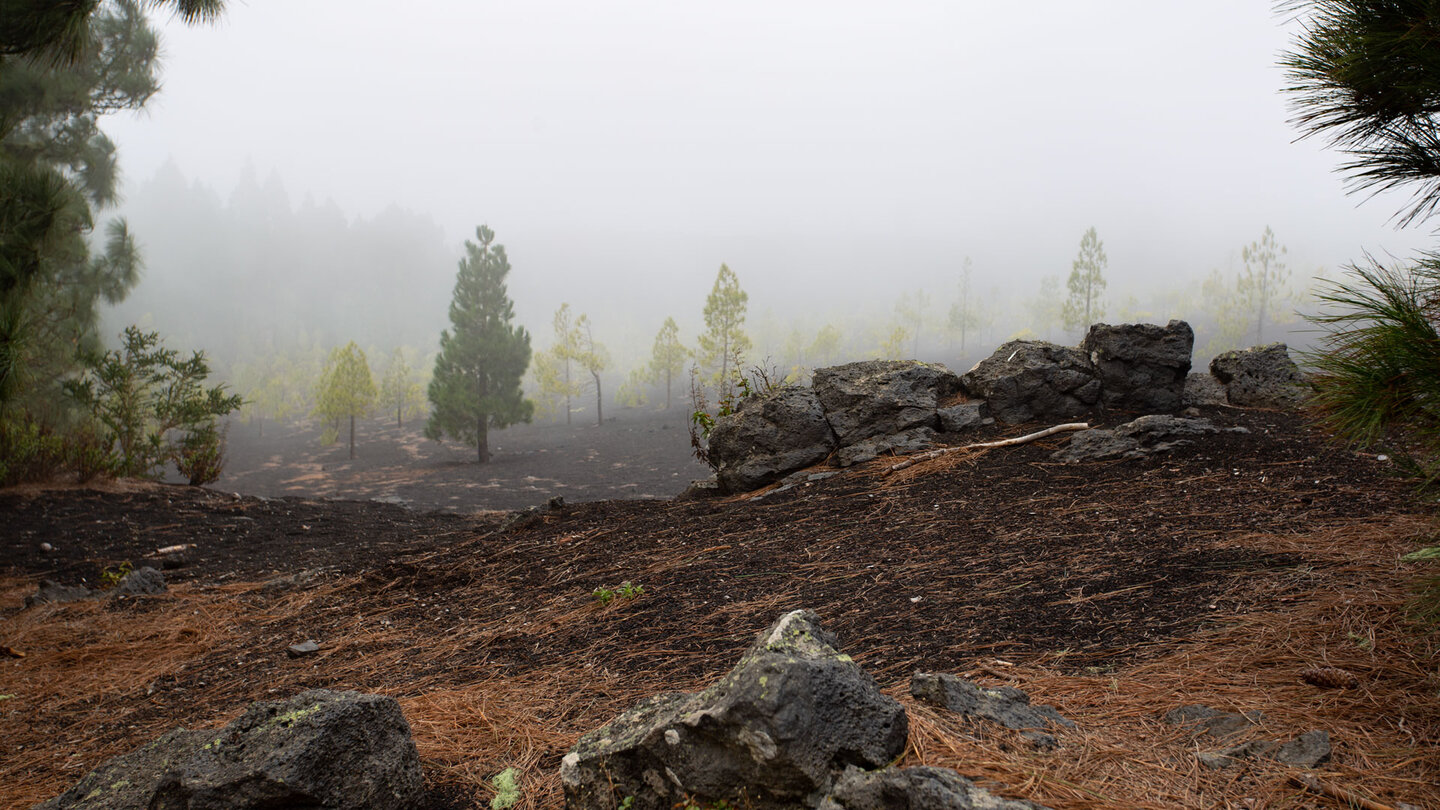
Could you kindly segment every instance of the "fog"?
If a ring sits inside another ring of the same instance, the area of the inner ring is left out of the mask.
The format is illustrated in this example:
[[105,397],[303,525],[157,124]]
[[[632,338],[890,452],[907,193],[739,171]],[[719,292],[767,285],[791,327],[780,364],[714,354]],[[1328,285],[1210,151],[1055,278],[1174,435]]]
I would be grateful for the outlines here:
[[126,179],[127,213],[149,260],[144,282],[111,317],[117,325],[138,320],[210,350],[220,362],[291,340],[301,324],[311,340],[388,348],[404,342],[428,353],[442,327],[461,243],[486,222],[511,258],[510,295],[538,350],[549,344],[549,317],[563,301],[590,315],[621,376],[645,354],[664,317],[674,315],[692,346],[705,296],[725,261],[750,295],[750,328],[759,353],[775,352],[787,333],[838,324],[863,354],[902,295],[924,289],[934,323],[921,333],[922,359],[963,360],[938,334],[966,257],[973,259],[975,290],[994,319],[979,338],[992,345],[1027,328],[1024,305],[1047,275],[1065,281],[1084,231],[1095,226],[1108,254],[1107,315],[1192,316],[1201,279],[1214,270],[1234,275],[1242,248],[1273,228],[1298,289],[1363,253],[1410,255],[1430,234],[1391,226],[1397,202],[1346,196],[1337,154],[1294,137],[1276,62],[1294,28],[1262,2],[839,3],[415,3],[233,3],[216,27],[164,25],[166,85],[143,114],[110,119]]

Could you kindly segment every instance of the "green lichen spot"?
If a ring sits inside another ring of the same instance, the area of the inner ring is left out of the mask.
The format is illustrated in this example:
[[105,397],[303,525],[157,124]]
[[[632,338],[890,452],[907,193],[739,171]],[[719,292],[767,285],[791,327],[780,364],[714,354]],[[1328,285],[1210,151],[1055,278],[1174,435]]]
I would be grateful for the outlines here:
[[203,750],[212,750],[222,744],[223,738],[217,738],[203,745]]
[[269,721],[268,725],[284,725],[289,726],[302,719],[316,713],[321,710],[322,704],[316,704],[311,706],[293,711],[276,717]]

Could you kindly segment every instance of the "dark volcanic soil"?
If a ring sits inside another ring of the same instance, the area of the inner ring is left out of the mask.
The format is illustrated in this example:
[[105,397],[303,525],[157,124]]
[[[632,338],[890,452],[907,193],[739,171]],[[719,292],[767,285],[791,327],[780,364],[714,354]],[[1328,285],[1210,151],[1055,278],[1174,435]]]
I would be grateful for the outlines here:
[[316,426],[264,425],[234,424],[229,431],[226,473],[212,488],[267,497],[291,496],[385,500],[421,509],[466,512],[523,509],[559,495],[572,502],[608,499],[652,499],[672,497],[709,472],[691,456],[685,415],[678,407],[669,412],[621,408],[601,426],[578,414],[572,425],[542,423],[515,426],[490,433],[491,462],[476,464],[474,447],[425,439],[418,421],[397,428],[393,419],[374,418],[357,423],[355,459],[348,458],[348,429],[334,446],[321,446]]
[[[138,567],[159,547],[194,542],[187,565],[169,572],[172,581],[250,579],[300,572],[410,578],[438,604],[479,583],[510,610],[533,611],[562,593],[583,600],[595,587],[636,580],[654,596],[614,631],[620,644],[657,644],[704,669],[716,651],[753,632],[759,617],[736,617],[725,605],[763,599],[787,606],[819,608],[847,638],[887,637],[869,664],[877,669],[953,668],[980,649],[1034,652],[1067,648],[1090,660],[1201,625],[1237,574],[1296,566],[1297,558],[1255,553],[1210,541],[1249,532],[1283,533],[1400,508],[1405,490],[1384,464],[1328,445],[1290,414],[1228,409],[1210,416],[1250,429],[1247,434],[1223,433],[1152,459],[1069,466],[1048,459],[1066,437],[987,452],[967,460],[949,457],[886,476],[880,461],[756,501],[748,497],[691,501],[604,501],[574,504],[533,527],[500,532],[501,514],[423,513],[390,503],[258,498],[171,486],[0,495],[6,527],[0,551],[13,572],[92,584],[103,567],[127,561]],[[477,656],[509,665],[544,666],[572,649],[565,643],[548,650],[487,649]]]
[[[483,763],[448,760],[457,728],[510,710],[512,723],[543,730],[526,756],[536,774],[553,774],[566,745],[636,700],[662,689],[692,689],[728,668],[757,631],[788,609],[813,608],[867,670],[895,689],[913,670],[962,671],[988,655],[1076,672],[1144,658],[1197,631],[1336,581],[1324,560],[1246,538],[1315,532],[1415,510],[1408,486],[1384,462],[1335,447],[1292,414],[1215,408],[1204,415],[1249,432],[1222,433],[1150,459],[1068,466],[1049,459],[1068,436],[971,454],[957,453],[888,475],[884,459],[765,497],[574,502],[594,493],[670,496],[692,475],[655,460],[683,450],[683,426],[536,429],[535,441],[558,435],[568,444],[522,451],[519,440],[500,440],[500,462],[486,467],[416,449],[408,438],[387,450],[374,438],[362,445],[363,463],[348,464],[339,448],[292,463],[236,442],[236,472],[216,491],[155,484],[0,492],[0,554],[12,582],[0,616],[23,619],[16,579],[93,583],[107,564],[144,564],[157,547],[194,542],[186,565],[167,571],[173,595],[109,605],[86,621],[177,610],[177,623],[213,609],[216,639],[167,630],[150,644],[198,650],[176,664],[63,707],[53,698],[9,701],[0,720],[0,751],[38,775],[28,785],[36,798],[80,775],[67,770],[134,746],[175,724],[214,725],[257,697],[315,687],[356,688],[401,697],[440,781],[436,796],[474,796],[476,774],[494,773],[522,754],[489,750]],[[0,642],[36,653],[0,673],[0,689],[38,689],[25,670],[84,659],[94,634],[41,655],[34,647],[60,629],[35,619]],[[573,503],[525,527],[502,530],[503,512],[455,514],[466,507],[528,506],[559,492]],[[371,500],[322,501],[234,495],[240,487],[270,494],[305,491],[403,499],[451,510],[425,512]],[[643,596],[601,605],[592,593],[628,581],[644,587]],[[286,644],[317,639],[323,651],[313,663],[286,659]],[[474,702],[489,693],[507,694],[512,708]],[[558,799],[552,781],[537,801],[548,807]],[[668,442],[658,451],[640,442],[657,434]],[[644,486],[622,484],[638,472]]]

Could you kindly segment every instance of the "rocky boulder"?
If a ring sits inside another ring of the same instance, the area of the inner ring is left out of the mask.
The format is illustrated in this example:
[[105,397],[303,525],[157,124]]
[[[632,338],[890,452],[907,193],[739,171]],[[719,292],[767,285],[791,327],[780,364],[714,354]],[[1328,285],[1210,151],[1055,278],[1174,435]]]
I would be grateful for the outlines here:
[[877,361],[851,363],[817,370],[814,374],[812,385],[839,446],[847,446],[871,437],[897,434],[912,428],[938,428],[937,407],[961,390],[959,378],[943,366],[912,361]]
[[95,809],[118,810],[245,810],[284,807],[398,810],[415,806],[423,798],[424,786],[418,755],[398,703],[391,697],[313,689],[288,700],[257,702],[219,732],[173,730],[145,747],[105,762],[62,795],[38,806],[37,810]]
[[1166,327],[1153,324],[1092,324],[1079,349],[1089,360],[1101,384],[1100,398],[1105,407],[1147,413],[1164,413],[1176,411],[1182,407],[1186,378],[1190,370],[1194,335],[1189,323],[1173,319]]
[[1223,353],[1215,357],[1210,364],[1211,373],[1225,386],[1230,404],[1245,407],[1280,408],[1293,408],[1302,404],[1310,394],[1311,388],[1305,377],[1290,357],[1285,343],[1275,343],[1270,345]]
[[707,806],[720,802],[759,809],[814,805],[847,766],[878,769],[902,754],[909,726],[902,706],[882,693],[873,679],[836,648],[836,638],[820,627],[810,611],[793,611],[765,631],[726,677],[699,694],[670,693],[647,699],[604,726],[585,735],[563,759],[560,774],[567,807],[613,810],[626,800],[632,810],[665,810],[687,801]]
[[[1167,451],[1191,442],[1197,436],[1219,433],[1222,429],[1205,419],[1178,417],[1166,414],[1150,414],[1121,425],[1113,430],[1093,429],[1076,433],[1068,444],[1052,455],[1054,460],[1073,463],[1128,458],[1138,458]],[[1229,432],[1249,432],[1244,427],[1226,429]]]
[[826,458],[835,447],[835,439],[817,393],[810,388],[786,387],[768,396],[742,398],[736,413],[718,418],[709,438],[709,457],[717,472],[717,481],[724,490],[732,492],[748,491],[780,479],[789,472],[809,466]]
[[981,719],[1000,724],[1008,729],[1017,730],[1037,749],[1054,749],[1058,744],[1054,737],[1046,732],[1051,726],[1072,728],[1076,725],[1049,705],[1032,705],[1026,692],[1012,687],[986,688],[974,682],[948,674],[917,673],[911,680],[911,694],[918,700],[942,707],[970,718]]
[[890,768],[880,771],[866,771],[853,767],[846,770],[831,793],[818,806],[820,810],[1041,810],[1040,806],[1029,802],[998,797],[951,770],[925,766],[904,768]]
[[984,398],[995,419],[1008,424],[1016,424],[1038,419],[1075,417],[1090,412],[1100,400],[1101,382],[1084,353],[1077,349],[1039,341],[1011,341],[1001,346],[991,357],[980,362],[961,378],[968,396]]

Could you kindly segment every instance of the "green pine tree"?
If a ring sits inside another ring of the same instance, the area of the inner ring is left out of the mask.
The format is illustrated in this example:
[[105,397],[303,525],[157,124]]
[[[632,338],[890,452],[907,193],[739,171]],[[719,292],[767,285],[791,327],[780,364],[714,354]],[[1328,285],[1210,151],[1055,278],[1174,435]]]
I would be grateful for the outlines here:
[[698,339],[700,362],[704,369],[711,371],[711,380],[718,388],[722,402],[731,395],[746,354],[753,346],[744,329],[748,296],[740,287],[736,274],[722,263],[703,311],[706,330]]
[[671,409],[673,378],[681,372],[690,353],[680,342],[678,336],[678,326],[672,317],[667,317],[661,329],[656,335],[652,349],[652,356],[648,365],[650,378],[657,381],[664,379],[666,393],[665,410]]
[[530,335],[524,328],[513,324],[514,312],[504,281],[511,268],[502,245],[493,245],[494,231],[483,225],[476,229],[478,244],[466,240],[466,257],[461,260],[449,313],[452,328],[441,333],[439,354],[428,392],[432,408],[425,430],[426,437],[438,440],[446,435],[476,446],[479,463],[489,461],[488,430],[530,421],[535,405],[524,397],[520,384],[531,359]]
[[416,414],[423,405],[424,397],[420,384],[414,380],[414,371],[407,361],[404,349],[398,346],[393,352],[390,363],[380,384],[380,397],[387,410],[394,410],[397,427],[403,427],[404,416]]
[[1286,248],[1278,244],[1271,228],[1267,226],[1262,237],[1244,248],[1242,254],[1246,270],[1237,281],[1237,293],[1243,308],[1255,325],[1255,345],[1264,344],[1264,330],[1267,318],[1273,321],[1288,311],[1288,296],[1285,286],[1290,274],[1282,258],[1287,252]]
[[352,340],[344,347],[333,350],[317,395],[317,414],[324,418],[338,421],[349,419],[349,458],[355,458],[355,420],[357,416],[368,415],[376,400],[377,392],[365,353]]
[[1104,308],[1099,296],[1107,286],[1102,274],[1107,264],[1107,258],[1095,227],[1090,227],[1082,238],[1079,253],[1072,265],[1072,272],[1067,282],[1068,296],[1062,308],[1062,317],[1066,328],[1071,330],[1086,329],[1104,316]]
[[[0,6],[0,412],[20,402],[31,414],[54,410],[60,382],[75,370],[78,356],[99,354],[98,313],[101,302],[119,302],[138,279],[141,258],[122,220],[110,223],[104,252],[93,256],[87,236],[94,230],[97,213],[116,202],[118,169],[114,145],[98,127],[104,114],[142,107],[159,89],[159,41],[138,0],[63,3],[20,0]],[[182,0],[166,3],[189,22],[214,18],[223,5],[217,0]]]

